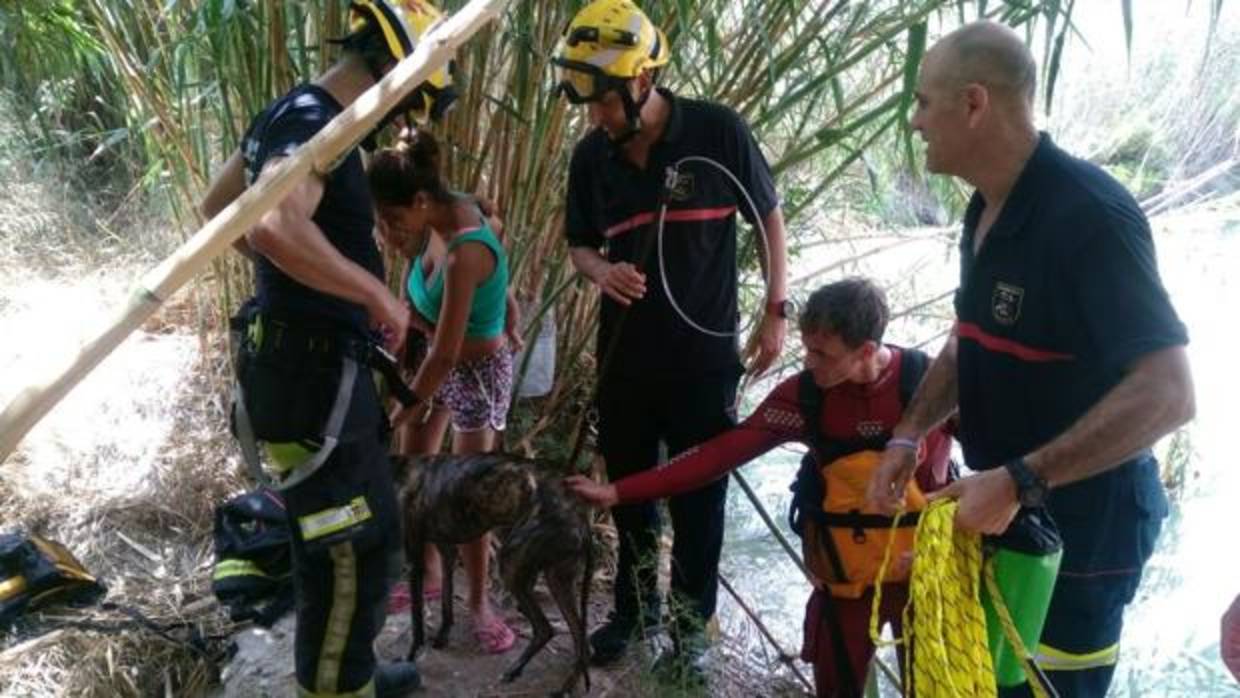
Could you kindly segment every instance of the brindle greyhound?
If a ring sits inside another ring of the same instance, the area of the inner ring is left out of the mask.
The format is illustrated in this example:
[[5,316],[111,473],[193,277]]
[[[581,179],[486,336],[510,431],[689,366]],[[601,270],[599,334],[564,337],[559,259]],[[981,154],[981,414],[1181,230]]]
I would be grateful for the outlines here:
[[[496,528],[500,540],[499,567],[503,581],[534,630],[532,638],[520,657],[502,676],[505,683],[518,677],[529,660],[553,637],[552,628],[535,597],[534,586],[540,573],[544,576],[548,588],[572,634],[577,656],[575,667],[558,693],[568,695],[580,675],[589,691],[589,646],[586,640],[587,604],[593,573],[593,546],[588,508],[562,486],[563,473],[544,463],[509,455],[495,453],[393,458],[400,493],[407,558],[412,569],[409,576],[413,637],[409,657],[411,661],[424,642],[423,607],[423,547],[429,543],[438,546],[443,564],[442,621],[433,646],[445,647],[453,620],[452,581],[458,544],[469,542]],[[574,584],[581,579],[580,598]]]

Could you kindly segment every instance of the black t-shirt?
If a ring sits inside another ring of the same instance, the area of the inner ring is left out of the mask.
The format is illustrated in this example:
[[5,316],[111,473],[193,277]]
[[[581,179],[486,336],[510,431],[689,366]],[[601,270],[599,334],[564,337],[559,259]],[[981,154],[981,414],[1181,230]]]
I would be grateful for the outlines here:
[[[646,273],[646,297],[634,303],[620,327],[621,334],[614,349],[609,349],[624,307],[603,296],[597,353],[608,375],[662,377],[694,375],[740,367],[736,337],[712,337],[689,326],[670,306],[659,270],[656,236],[656,224],[667,168],[686,156],[705,156],[725,166],[751,194],[759,218],[765,218],[778,204],[769,167],[743,119],[725,106],[673,96],[668,90],[659,89],[672,108],[661,140],[652,145],[646,169],[638,168],[614,147],[602,129],[595,129],[576,145],[571,161],[566,210],[566,233],[570,246],[604,248],[609,262],[628,261]],[[711,330],[725,332],[737,330],[737,246],[735,216],[737,209],[753,225],[755,215],[728,176],[705,162],[682,163],[675,184],[670,189],[663,241],[667,282],[676,303],[696,324]]]
[[[1037,449],[1064,432],[1119,383],[1132,362],[1147,353],[1187,343],[1187,335],[1159,278],[1149,223],[1129,193],[1103,170],[1058,149],[1044,133],[976,257],[973,253],[974,233],[985,202],[975,193],[966,214],[961,249],[961,285],[956,294],[960,439],[968,466],[975,470],[992,468]],[[1145,452],[1110,472],[1052,490],[1047,505],[1065,537],[1065,570],[1128,564],[1130,555],[1111,539],[1108,521],[1116,522],[1115,535],[1124,536],[1133,516],[1163,517],[1167,506],[1153,459]]]
[[[374,221],[368,184],[359,151],[354,147],[325,179],[322,199],[312,218],[330,242],[343,255],[381,279],[383,275],[382,259],[373,236]],[[272,158],[287,156],[312,137],[342,111],[342,107],[327,91],[316,85],[307,84],[296,87],[255,117],[245,135],[242,145],[248,184],[256,180],[266,162]],[[367,331],[366,311],[362,306],[308,287],[290,277],[264,256],[259,256],[256,264],[257,296],[261,309],[280,316],[300,319],[314,326],[347,329],[363,333]]]

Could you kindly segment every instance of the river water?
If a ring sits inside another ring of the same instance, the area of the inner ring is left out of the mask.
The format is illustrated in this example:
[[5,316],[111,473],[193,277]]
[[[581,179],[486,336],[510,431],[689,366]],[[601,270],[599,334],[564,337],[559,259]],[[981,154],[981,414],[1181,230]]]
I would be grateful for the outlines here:
[[[1182,441],[1189,449],[1182,481],[1171,493],[1172,508],[1134,603],[1128,609],[1119,665],[1111,696],[1240,696],[1240,690],[1218,658],[1219,617],[1240,589],[1240,548],[1233,537],[1240,529],[1233,515],[1240,492],[1240,468],[1231,462],[1235,425],[1230,403],[1240,391],[1240,379],[1228,364],[1240,337],[1235,320],[1240,303],[1240,282],[1231,275],[1240,264],[1240,207],[1227,210],[1204,209],[1155,219],[1160,269],[1175,304],[1190,333],[1189,352],[1196,385],[1198,414]],[[729,493],[727,531],[722,569],[788,651],[799,651],[802,614],[809,589],[735,483]],[[950,244],[927,233],[924,238],[848,270],[887,279],[906,279],[889,292],[898,298],[915,274],[918,294],[924,297],[953,288],[957,266]],[[787,529],[788,486],[799,463],[801,449],[777,449],[741,470],[795,546],[797,540]],[[934,337],[948,325],[946,305],[930,317],[909,318],[892,324],[889,340],[916,343]],[[748,636],[756,649],[760,640],[734,602],[725,597],[720,601],[724,632]],[[749,413],[770,386],[768,382],[748,390],[742,416]],[[928,349],[935,352],[941,340],[934,339]],[[1169,441],[1164,440],[1158,452],[1165,452]]]

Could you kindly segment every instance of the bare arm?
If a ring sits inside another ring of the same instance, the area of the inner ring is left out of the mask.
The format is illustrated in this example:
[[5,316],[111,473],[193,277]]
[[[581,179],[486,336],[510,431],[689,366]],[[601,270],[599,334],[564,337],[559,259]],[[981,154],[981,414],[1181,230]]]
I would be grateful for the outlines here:
[[957,407],[957,336],[953,333],[929,368],[904,413],[900,422],[893,431],[893,441],[905,441],[904,445],[892,445],[884,450],[882,462],[871,478],[867,492],[869,502],[884,511],[894,512],[903,506],[906,486],[917,467],[918,444],[934,428],[950,417]]
[[[284,272],[306,286],[354,302],[366,308],[373,324],[385,329],[389,339],[389,348],[396,350],[403,341],[409,324],[408,314],[401,302],[390,293],[382,281],[342,254],[332,245],[311,218],[323,195],[323,181],[315,176],[308,176],[300,183],[274,208],[264,215],[246,237],[250,248],[266,257]],[[265,167],[271,167],[279,160],[272,159]]]
[[[1070,428],[1044,446],[1025,457],[1026,463],[1054,487],[1085,479],[1113,468],[1192,417],[1195,408],[1191,377],[1183,347],[1178,346],[1151,353],[1138,359],[1120,382]],[[995,535],[1007,529],[1020,507],[1017,487],[1007,468],[995,467],[957,481],[931,495],[929,499],[950,498],[959,500],[955,523],[962,529]]]
[[[216,174],[209,186],[207,191],[199,205],[199,211],[204,220],[210,220],[242,194],[246,188],[244,169],[244,160],[240,151],[235,151]],[[245,237],[241,237],[233,242],[234,249],[248,258],[254,259],[254,252],[249,246]]]
[[892,432],[895,437],[920,440],[934,428],[946,421],[956,410],[958,401],[957,370],[957,336],[953,333],[946,342],[943,348],[927,370],[925,377],[915,392],[899,423]]
[[614,264],[607,261],[598,250],[580,246],[570,246],[569,250],[570,258],[575,268],[599,287],[601,291],[622,305],[626,306],[643,297],[645,292],[645,275],[639,271],[631,264],[624,262]]
[[[489,250],[475,244],[466,244],[451,250],[444,259],[444,297],[428,353],[411,384],[412,391],[424,401],[436,392],[458,360],[465,338],[469,315],[476,287],[493,272],[495,261]],[[395,422],[404,421],[406,415],[397,415]]]
[[[775,206],[763,220],[767,241],[758,246],[760,262],[768,278],[766,302],[787,300],[787,253],[784,223],[781,207]],[[779,357],[782,351],[787,329],[787,319],[771,312],[764,306],[761,323],[747,343],[744,354],[750,365],[749,372],[754,375],[763,375]],[[770,260],[766,259],[769,248]]]
[[1027,465],[1055,487],[1089,478],[1113,468],[1191,419],[1195,412],[1194,388],[1186,353],[1181,345],[1142,356],[1119,383],[1068,430],[1025,458]]

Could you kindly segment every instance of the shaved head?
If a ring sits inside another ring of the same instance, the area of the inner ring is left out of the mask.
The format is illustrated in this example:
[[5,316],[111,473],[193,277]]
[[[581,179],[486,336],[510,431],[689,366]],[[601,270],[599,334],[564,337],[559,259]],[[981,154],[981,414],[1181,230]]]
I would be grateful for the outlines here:
[[940,40],[927,55],[925,68],[932,74],[926,77],[939,86],[953,89],[972,83],[982,84],[997,96],[1016,98],[1031,106],[1036,94],[1037,73],[1036,64],[1029,49],[1016,33],[1004,25],[989,21],[979,21],[964,26],[952,32]]

